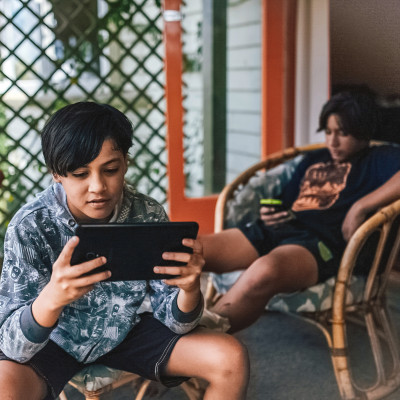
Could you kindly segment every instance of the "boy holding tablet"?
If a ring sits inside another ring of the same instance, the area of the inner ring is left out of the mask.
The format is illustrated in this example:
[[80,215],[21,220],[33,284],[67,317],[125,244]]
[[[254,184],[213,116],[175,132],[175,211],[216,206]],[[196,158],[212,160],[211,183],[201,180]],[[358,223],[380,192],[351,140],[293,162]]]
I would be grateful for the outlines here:
[[[202,312],[203,301],[200,289],[200,275],[204,262],[201,245],[197,240],[185,239],[182,244],[193,249],[193,253],[164,253],[164,259],[185,262],[187,266],[155,267],[155,272],[177,276],[167,280],[103,282],[111,275],[110,271],[89,273],[107,262],[103,256],[71,267],[71,256],[80,239],[74,235],[78,223],[99,222],[133,223],[167,221],[166,213],[156,201],[138,192],[123,182],[127,168],[127,153],[132,144],[132,125],[124,115],[111,106],[89,102],[83,102],[66,106],[51,117],[42,132],[42,145],[44,157],[55,183],[16,213],[7,230],[0,290],[0,398],[27,399],[55,399],[72,376],[92,362],[139,374],[146,378],[160,381],[167,386],[177,385],[188,377],[196,376],[210,382],[205,395],[214,399],[244,399],[248,381],[248,359],[246,351],[236,339],[228,335],[196,328]],[[153,313],[137,314],[147,292],[150,296]]]

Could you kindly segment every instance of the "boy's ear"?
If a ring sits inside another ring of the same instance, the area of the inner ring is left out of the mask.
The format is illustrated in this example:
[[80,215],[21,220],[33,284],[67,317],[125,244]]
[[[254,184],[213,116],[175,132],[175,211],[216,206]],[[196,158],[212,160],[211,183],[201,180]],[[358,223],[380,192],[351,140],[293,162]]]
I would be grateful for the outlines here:
[[58,183],[61,182],[60,176],[58,174],[54,173],[51,175],[53,176],[53,180]]

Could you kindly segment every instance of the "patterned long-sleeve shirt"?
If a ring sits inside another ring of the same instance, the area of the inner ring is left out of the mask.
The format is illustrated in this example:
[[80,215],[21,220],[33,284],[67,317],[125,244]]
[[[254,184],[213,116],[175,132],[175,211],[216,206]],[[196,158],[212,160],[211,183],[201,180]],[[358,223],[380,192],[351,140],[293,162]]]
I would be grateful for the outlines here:
[[[9,357],[20,362],[26,362],[44,346],[51,339],[80,362],[92,362],[118,345],[139,321],[140,317],[137,312],[147,294],[149,294],[154,316],[175,333],[187,333],[196,326],[201,315],[202,303],[190,313],[182,313],[177,306],[177,296],[179,288],[166,285],[161,280],[139,281],[101,282],[96,284],[93,290],[64,308],[55,327],[45,328],[37,324],[32,315],[31,305],[43,288],[50,280],[53,265],[68,240],[74,235],[77,223],[68,209],[65,193],[61,184],[54,184],[44,191],[33,201],[22,207],[16,214],[8,226],[5,242],[3,267],[0,286],[0,348]],[[125,185],[123,199],[116,221],[130,223],[167,221],[167,216],[161,205],[151,198],[139,193],[132,188]]]

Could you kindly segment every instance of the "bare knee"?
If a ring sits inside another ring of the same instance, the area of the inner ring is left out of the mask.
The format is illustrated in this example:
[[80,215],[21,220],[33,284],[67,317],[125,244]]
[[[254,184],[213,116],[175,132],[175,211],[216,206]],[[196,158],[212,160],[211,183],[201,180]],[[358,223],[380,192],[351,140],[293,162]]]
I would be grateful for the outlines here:
[[317,265],[315,260],[311,253],[301,246],[291,245],[285,245],[277,248],[270,253],[257,259],[242,275],[242,284],[248,287],[247,293],[249,297],[268,295],[269,298],[276,293],[297,291],[314,284],[317,278]]
[[[226,377],[232,377],[235,385],[238,383],[234,376],[241,378],[237,381],[246,381],[249,367],[249,362],[246,348],[234,337],[227,334],[214,332],[207,329],[200,328],[195,331],[181,338],[177,343],[172,353],[168,363],[166,373],[172,375],[194,376],[219,384],[224,381],[227,381]],[[186,357],[188,353],[192,354],[190,358]]]
[[[177,343],[172,353],[166,369],[167,375],[189,376],[201,378],[209,382],[203,399],[224,399],[228,398],[234,400],[245,399],[249,378],[249,361],[247,351],[243,345],[235,338],[227,334],[218,333],[202,328],[198,328],[197,330],[181,338]],[[187,357],[189,353],[192,357]]]
[[233,381],[237,385],[240,381],[242,385],[246,386],[249,378],[249,359],[247,349],[234,337],[230,335],[226,335],[220,342],[218,349],[218,351],[215,351],[212,357],[212,361],[213,369],[210,373],[209,382],[223,381]]
[[30,367],[12,361],[2,360],[0,363],[0,399],[25,400],[25,399],[40,400],[46,396],[47,390],[47,386],[43,379]]

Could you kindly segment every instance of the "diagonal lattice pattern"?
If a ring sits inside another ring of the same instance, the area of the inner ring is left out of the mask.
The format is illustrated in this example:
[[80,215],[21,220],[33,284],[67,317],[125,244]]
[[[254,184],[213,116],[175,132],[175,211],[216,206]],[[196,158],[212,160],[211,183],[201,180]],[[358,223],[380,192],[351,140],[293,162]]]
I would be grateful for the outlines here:
[[51,182],[42,158],[40,147],[40,131],[49,116],[64,105],[81,100],[93,101],[111,104],[126,114],[135,125],[135,137],[127,179],[140,190],[165,203],[167,181],[166,172],[163,63],[161,7],[157,0],[0,0],[0,169],[5,176],[0,192],[0,242],[2,242],[7,224],[17,209],[36,193],[46,187]]

